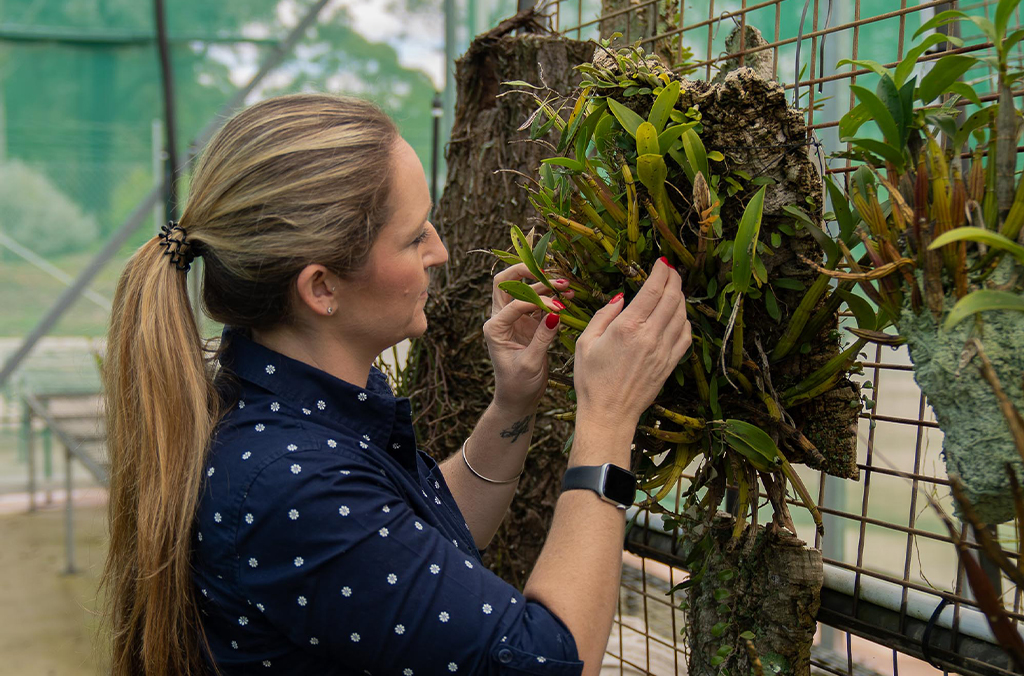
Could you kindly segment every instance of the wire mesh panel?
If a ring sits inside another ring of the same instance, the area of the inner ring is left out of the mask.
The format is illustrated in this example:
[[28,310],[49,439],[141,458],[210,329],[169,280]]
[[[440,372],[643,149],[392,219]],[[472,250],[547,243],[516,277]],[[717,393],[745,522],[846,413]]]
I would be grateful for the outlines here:
[[[950,514],[953,510],[942,452],[942,432],[915,381],[906,348],[866,347],[860,359],[864,407],[859,428],[858,481],[843,481],[803,468],[799,471],[825,518],[826,536],[818,537],[810,517],[799,508],[793,511],[799,536],[823,551],[825,582],[812,666],[822,673],[849,674],[860,673],[927,674],[945,670],[983,674],[1012,674],[1008,659],[997,646],[965,582],[964,571],[945,527],[923,493],[928,493]],[[706,0],[702,2],[647,0],[603,4],[565,0],[551,5],[553,20],[562,34],[582,40],[621,31],[623,40],[698,68],[692,77],[711,78],[728,57],[773,75],[783,86],[792,105],[805,112],[810,144],[820,147],[825,156],[848,148],[839,142],[838,120],[854,106],[851,83],[873,88],[878,76],[869,69],[837,64],[842,60],[870,59],[892,69],[922,37],[913,34],[940,11],[957,9],[976,16],[992,16],[996,3],[892,0]],[[686,670],[683,596],[670,590],[687,576],[680,564],[677,533],[664,534],[655,515],[640,513],[629,535],[617,617],[609,643],[605,673],[676,674]],[[915,72],[923,77],[935,60],[947,54],[977,52],[992,46],[982,34],[970,34],[964,23],[961,48],[944,43],[921,54]],[[986,102],[996,99],[995,74],[986,66],[976,66],[962,76]],[[996,570],[989,572],[1016,624],[1022,619],[1020,591]],[[1011,561],[1018,562],[1017,535],[1009,525],[991,529]],[[739,30],[740,43],[727,52],[726,39],[736,26],[757,28],[761,37],[745,45],[748,32]],[[841,178],[851,170],[849,160],[831,160],[824,170]],[[1020,68],[1020,48],[1009,60]],[[936,29],[960,31],[960,23]],[[1019,9],[1009,23],[1020,25]]]

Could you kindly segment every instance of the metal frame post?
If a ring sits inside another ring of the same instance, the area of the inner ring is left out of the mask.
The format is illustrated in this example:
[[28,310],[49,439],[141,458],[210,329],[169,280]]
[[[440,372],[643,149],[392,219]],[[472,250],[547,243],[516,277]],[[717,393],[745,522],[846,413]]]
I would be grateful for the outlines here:
[[42,475],[45,494],[45,504],[48,505],[52,504],[53,495],[52,486],[53,472],[52,431],[48,425],[42,428],[40,435],[42,441],[43,461]]
[[36,495],[36,470],[35,447],[35,439],[33,431],[33,413],[31,408],[27,401],[25,401],[24,427],[25,429],[25,450],[27,458],[28,476],[29,512],[36,512],[36,506],[35,497]]
[[67,566],[65,570],[65,574],[70,575],[77,573],[74,562],[74,523],[72,491],[73,459],[71,449],[65,445],[64,448],[65,452],[66,474],[65,480],[66,498],[65,520],[66,524],[65,531],[66,553]]

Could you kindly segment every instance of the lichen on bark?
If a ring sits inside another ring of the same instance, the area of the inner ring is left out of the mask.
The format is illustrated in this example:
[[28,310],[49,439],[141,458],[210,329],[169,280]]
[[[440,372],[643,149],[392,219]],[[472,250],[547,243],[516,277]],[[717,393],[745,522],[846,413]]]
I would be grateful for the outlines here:
[[[1018,411],[1024,410],[1024,313],[1003,311],[980,312],[980,325],[970,318],[945,331],[928,310],[915,313],[908,308],[904,309],[899,322],[900,335],[906,339],[914,369],[914,377],[932,408],[943,434],[943,454],[948,473],[959,475],[967,498],[980,518],[988,524],[999,524],[1014,518],[1014,499],[1007,471],[1007,464],[1021,477],[1024,466],[993,390],[980,374],[977,363],[965,349],[968,338],[977,333],[1003,389]],[[993,277],[1005,282],[1006,266]],[[946,297],[946,312],[953,306],[953,300]]]

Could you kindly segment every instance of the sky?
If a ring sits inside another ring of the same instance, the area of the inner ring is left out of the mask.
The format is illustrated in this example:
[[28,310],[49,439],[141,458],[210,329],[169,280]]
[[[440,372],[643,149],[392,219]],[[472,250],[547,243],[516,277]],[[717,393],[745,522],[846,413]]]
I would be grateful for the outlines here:
[[[396,49],[401,66],[425,72],[438,90],[444,88],[444,21],[441,11],[425,11],[412,14],[400,13],[394,9],[395,0],[331,0],[320,14],[319,21],[323,23],[341,20],[346,13],[351,26],[369,41],[385,43]],[[209,49],[210,56],[229,66],[233,85],[242,86],[255,74],[259,63],[257,47],[251,44],[216,45]],[[284,28],[291,28],[298,24],[308,3],[294,0],[282,0],[277,9],[277,19]],[[246,36],[256,38],[270,37],[270,31],[264,23],[253,23],[241,29]],[[264,86],[270,88],[280,84],[279,80],[287,79],[287,73],[281,72],[276,79],[272,73],[266,80]],[[317,47],[301,45],[295,50],[298,57],[311,56],[306,52]],[[259,92],[254,92],[254,97],[259,98]]]

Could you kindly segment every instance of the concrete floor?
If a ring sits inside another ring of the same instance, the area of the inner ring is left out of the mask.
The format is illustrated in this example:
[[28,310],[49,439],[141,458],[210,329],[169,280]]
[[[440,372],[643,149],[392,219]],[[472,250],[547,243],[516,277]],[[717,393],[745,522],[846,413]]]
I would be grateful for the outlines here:
[[94,639],[98,627],[97,604],[97,586],[103,562],[105,543],[105,507],[87,494],[76,502],[75,517],[75,544],[78,573],[67,576],[64,543],[65,512],[59,502],[31,514],[23,512],[0,514],[0,599],[0,676],[81,676],[110,673],[105,661],[93,647],[99,644]]
[[[100,649],[97,587],[102,568],[106,540],[104,495],[100,489],[85,489],[75,493],[75,575],[66,574],[64,495],[60,491],[52,495],[52,503],[33,513],[26,513],[27,501],[24,496],[7,495],[0,501],[0,591],[0,654],[0,676],[92,676],[109,672],[108,662]],[[625,632],[620,646],[618,630],[612,632],[602,675],[677,674],[671,649],[651,650],[649,658],[643,619],[627,615],[622,622],[635,630]],[[629,662],[646,666],[650,658],[650,672],[630,667]],[[686,671],[681,656],[677,659],[680,671]],[[622,664],[617,655],[622,655],[627,664]]]

